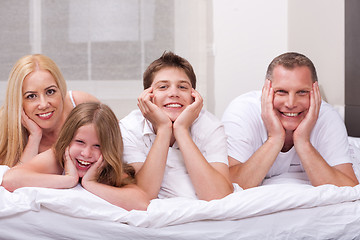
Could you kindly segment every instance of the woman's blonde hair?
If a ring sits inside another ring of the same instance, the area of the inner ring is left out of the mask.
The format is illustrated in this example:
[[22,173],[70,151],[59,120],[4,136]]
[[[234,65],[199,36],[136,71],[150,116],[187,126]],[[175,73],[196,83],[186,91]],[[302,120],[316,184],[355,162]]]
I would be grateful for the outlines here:
[[27,131],[22,125],[21,120],[21,114],[23,107],[22,88],[24,79],[31,73],[37,70],[46,70],[50,72],[54,79],[61,93],[63,100],[65,98],[67,91],[66,83],[60,70],[53,60],[46,56],[39,54],[35,54],[33,55],[28,55],[21,58],[15,63],[9,75],[5,100],[3,105],[0,109],[0,164],[7,165],[11,167],[15,165],[19,160],[24,149],[27,143],[29,133]]
[[[104,160],[105,166],[98,174],[98,182],[113,186],[120,187],[127,184],[136,182],[134,177],[135,171],[131,166],[124,163],[122,159],[123,147],[122,138],[118,121],[114,113],[107,105],[93,102],[83,103],[76,106],[69,115],[61,130],[57,141],[54,146],[55,157],[62,167],[64,168],[64,154],[66,149],[70,144],[76,132],[79,128],[88,124],[94,124],[99,141],[101,152]],[[124,178],[124,173],[128,176]]]

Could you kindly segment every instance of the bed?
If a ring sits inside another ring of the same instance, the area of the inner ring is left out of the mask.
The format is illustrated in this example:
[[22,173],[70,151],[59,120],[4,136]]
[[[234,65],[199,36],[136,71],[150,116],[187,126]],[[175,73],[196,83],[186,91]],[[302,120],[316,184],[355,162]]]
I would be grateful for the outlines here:
[[[255,188],[244,190],[238,187],[233,193],[222,199],[209,202],[182,198],[162,199],[152,200],[147,211],[128,211],[110,204],[85,190],[79,185],[72,189],[21,188],[11,193],[0,186],[0,239],[347,239],[360,239],[360,185],[353,187],[338,187],[331,185],[325,185],[317,187],[310,186],[304,175],[300,173],[287,173],[265,181],[263,185]],[[360,138],[349,137],[351,155],[354,162],[353,166],[358,179],[360,175]],[[0,181],[8,168],[0,165]]]

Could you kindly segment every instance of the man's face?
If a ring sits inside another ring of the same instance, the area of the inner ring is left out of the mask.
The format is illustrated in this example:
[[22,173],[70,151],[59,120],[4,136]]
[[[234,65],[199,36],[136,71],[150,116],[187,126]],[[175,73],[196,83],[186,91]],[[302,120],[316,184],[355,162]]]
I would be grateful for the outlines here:
[[310,93],[312,89],[313,81],[312,83],[311,73],[308,67],[302,66],[291,69],[284,68],[284,67],[280,65],[274,68],[272,76],[272,87],[274,91],[274,109],[285,130],[290,131],[294,131],[307,114],[310,104]]

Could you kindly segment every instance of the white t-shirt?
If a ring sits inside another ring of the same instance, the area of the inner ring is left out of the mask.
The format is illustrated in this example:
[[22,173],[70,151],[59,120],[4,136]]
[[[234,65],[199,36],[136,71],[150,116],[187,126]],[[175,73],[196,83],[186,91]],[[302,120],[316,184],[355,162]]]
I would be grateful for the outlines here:
[[[191,127],[190,133],[194,142],[207,161],[210,163],[219,162],[228,165],[226,137],[223,126],[219,120],[213,115],[205,110],[202,110],[197,118]],[[129,164],[139,162],[145,162],[147,156],[155,139],[156,135],[150,122],[144,118],[140,110],[134,110],[127,116],[120,121],[120,125],[124,146],[124,152],[123,157],[125,162]],[[188,173],[181,153],[176,142],[169,148],[166,166],[163,180],[158,197],[160,198],[179,197],[197,198],[195,191]]]
[[[228,154],[233,158],[243,163],[247,161],[255,152],[258,148],[262,146],[267,139],[267,132],[261,117],[261,91],[254,91],[242,95],[234,99],[227,108],[224,113],[222,119],[228,139]],[[333,166],[345,163],[351,163],[349,152],[349,148],[347,132],[343,121],[337,112],[333,109],[331,105],[322,100],[318,119],[311,133],[310,140],[312,144],[330,166]],[[294,146],[287,152],[280,152],[273,165],[266,176],[267,178],[287,172],[298,171],[304,171],[299,157]]]

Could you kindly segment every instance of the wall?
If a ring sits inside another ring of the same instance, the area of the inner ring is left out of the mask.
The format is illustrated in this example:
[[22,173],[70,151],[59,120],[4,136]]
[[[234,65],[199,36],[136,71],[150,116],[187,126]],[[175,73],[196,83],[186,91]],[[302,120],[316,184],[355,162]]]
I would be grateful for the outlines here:
[[320,86],[324,94],[323,97],[343,114],[344,102],[344,0],[289,0],[275,0],[271,1],[261,0],[248,1],[244,0],[214,0],[214,34],[215,56],[215,114],[220,117],[230,101],[239,95],[248,91],[261,89],[267,66],[274,57],[286,51],[297,51],[303,53],[313,60],[318,72]]
[[287,50],[287,0],[255,0],[251,1],[245,0],[214,0],[214,5],[213,9],[214,13],[214,43],[215,65],[215,115],[220,118],[228,103],[237,96],[248,91],[261,89],[264,79],[267,67],[272,58]]
[[[176,52],[187,59],[193,64],[199,80],[198,89],[205,98],[205,106],[220,119],[223,112],[232,99],[241,94],[252,90],[256,90],[262,87],[267,66],[274,57],[288,50],[302,52],[311,58],[317,67],[320,85],[327,101],[335,106],[343,115],[344,98],[344,0],[212,0],[175,0],[175,10],[176,46]],[[102,81],[101,86],[111,89],[105,93],[96,92],[100,83],[91,83],[85,90],[83,82],[76,81],[68,82],[69,89],[80,89],[91,92],[113,107],[115,111],[120,118],[136,107],[136,98],[142,90],[141,79],[137,81],[122,81],[115,84],[111,81]],[[6,79],[0,79],[0,95],[5,96]],[[0,103],[5,99],[1,97]]]
[[288,2],[288,45],[289,51],[298,51],[303,53],[309,57],[314,63],[317,69],[318,76],[323,98],[328,102],[338,109],[339,113],[344,117],[345,91],[345,62],[344,58],[345,56],[344,39],[345,31],[344,0],[292,0]]

